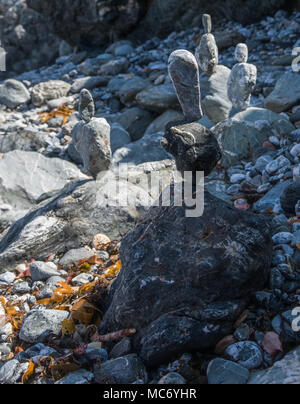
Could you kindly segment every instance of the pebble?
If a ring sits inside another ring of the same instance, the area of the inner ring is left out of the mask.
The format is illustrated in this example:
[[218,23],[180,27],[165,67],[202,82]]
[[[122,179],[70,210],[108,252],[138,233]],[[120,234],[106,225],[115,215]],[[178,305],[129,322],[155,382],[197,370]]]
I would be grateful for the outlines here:
[[174,372],[171,373],[169,373],[161,378],[158,382],[158,384],[167,384],[171,385],[180,384],[186,384],[186,379],[179,374]]
[[57,266],[54,263],[50,262],[40,262],[36,261],[30,265],[30,269],[31,277],[33,281],[44,281],[53,276],[59,276],[60,272],[57,270]]
[[239,342],[227,348],[225,352],[225,355],[232,360],[239,363],[240,365],[245,367],[245,368],[250,370],[255,369],[260,367],[263,361],[262,351],[258,345],[253,342],[247,341],[245,342]]
[[249,378],[250,373],[248,369],[241,365],[234,362],[225,360],[220,358],[212,360],[208,367],[207,374],[208,380],[208,384],[213,385],[242,385],[246,384]]

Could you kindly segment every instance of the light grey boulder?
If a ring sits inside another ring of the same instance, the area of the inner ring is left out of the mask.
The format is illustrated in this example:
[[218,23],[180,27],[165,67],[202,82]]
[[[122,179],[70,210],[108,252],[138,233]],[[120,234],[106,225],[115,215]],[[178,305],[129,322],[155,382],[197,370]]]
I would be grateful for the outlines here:
[[214,74],[209,76],[201,77],[200,80],[202,99],[201,101],[204,114],[215,124],[216,124],[225,120],[228,118],[232,109],[232,104],[228,97],[227,90],[227,82],[229,78],[231,71],[227,67],[222,65],[216,66]]
[[9,79],[4,82],[0,87],[0,104],[2,104],[9,108],[13,109],[20,105],[28,103],[30,100],[30,94],[24,84],[18,81],[13,79]]
[[216,67],[218,64],[218,49],[214,35],[211,34],[211,30],[212,24],[210,15],[204,13],[203,18],[203,22],[205,33],[201,38],[200,42],[196,50],[196,56],[199,66],[200,70],[204,72],[208,75],[212,75],[216,71]]
[[274,90],[265,100],[265,107],[275,112],[280,113],[286,111],[294,106],[299,104],[300,100],[300,75],[294,72],[286,72],[277,82]]
[[57,158],[48,158],[39,153],[20,151],[17,150],[4,154],[0,162],[0,228],[5,229],[9,225],[26,214],[40,203],[54,197],[65,190],[69,186],[73,183],[87,179],[87,178],[74,164]]
[[57,99],[66,96],[71,88],[70,84],[64,81],[60,80],[48,80],[50,81],[40,83],[34,86],[31,90],[31,99],[33,104],[38,107],[46,103],[50,100]]
[[46,340],[52,333],[57,336],[60,334],[62,327],[62,322],[68,318],[69,314],[67,311],[57,310],[50,310],[42,309],[40,310],[31,310],[24,318],[19,335],[19,338],[23,341],[31,343],[42,342]]
[[208,380],[208,384],[213,385],[242,385],[247,384],[248,379],[250,374],[249,370],[242,366],[234,362],[225,360],[220,358],[218,358],[211,361],[208,367],[207,374]]
[[33,281],[44,281],[52,277],[53,276],[59,276],[60,274],[55,264],[51,262],[47,262],[35,261],[30,265],[30,269],[31,277]]
[[74,81],[70,89],[70,92],[74,94],[78,93],[83,89],[91,90],[95,88],[106,86],[111,77],[108,76],[89,76],[85,77],[82,77],[74,80]]
[[179,106],[178,100],[172,84],[168,83],[162,85],[149,87],[137,94],[136,99],[138,105],[150,111],[161,113],[169,109],[176,108]]
[[222,151],[222,163],[226,166],[239,164],[243,160],[247,161],[252,160],[254,153],[262,147],[264,142],[267,141],[271,133],[275,131],[281,136],[288,136],[294,129],[293,125],[285,118],[266,109],[254,108],[250,108],[235,115],[231,119],[221,122],[211,129],[217,138]]
[[200,82],[199,81],[199,68],[196,59],[192,53],[186,50],[176,50],[169,56],[168,67],[169,73],[183,112],[186,120],[189,121],[197,121],[201,119],[203,115],[201,107]]
[[238,44],[236,49],[235,56],[237,61],[244,60],[244,63],[237,63],[233,68],[230,75],[227,83],[228,93],[228,97],[232,103],[233,106],[239,110],[243,110],[247,109],[250,105],[251,98],[251,94],[255,87],[257,78],[257,70],[256,66],[247,63],[248,53],[247,44]]
[[300,359],[300,346],[286,355],[285,358],[280,361],[275,363],[271,368],[265,370],[257,371],[253,372],[250,376],[248,384],[257,385],[263,384],[264,385],[300,385],[300,371],[299,367]]
[[16,277],[16,275],[12,272],[6,272],[0,275],[0,283],[9,284],[13,283]]
[[14,359],[12,359],[5,363],[0,369],[0,384],[15,384],[21,375],[20,370],[20,364],[18,360]]
[[65,266],[74,265],[78,265],[81,259],[88,259],[95,255],[95,253],[91,250],[89,250],[83,247],[78,249],[73,249],[69,251],[61,258],[59,264]]
[[124,384],[130,384],[140,379],[147,383],[147,374],[146,369],[143,363],[139,357],[135,354],[131,354],[129,355],[107,361],[101,365],[100,369],[96,369],[95,374],[95,381],[100,384],[106,383],[104,381],[110,380],[111,383]]

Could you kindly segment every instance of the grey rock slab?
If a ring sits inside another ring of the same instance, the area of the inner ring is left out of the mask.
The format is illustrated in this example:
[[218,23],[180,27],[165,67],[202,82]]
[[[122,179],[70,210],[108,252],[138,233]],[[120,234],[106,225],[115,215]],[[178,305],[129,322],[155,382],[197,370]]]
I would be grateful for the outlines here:
[[0,384],[12,384],[17,381],[18,377],[18,371],[20,367],[20,364],[18,360],[14,359],[12,359],[4,364],[0,369]]
[[213,385],[246,385],[250,374],[249,370],[242,366],[234,362],[225,360],[220,358],[217,358],[210,362],[207,372],[208,384]]
[[73,249],[67,252],[61,259],[59,263],[64,266],[72,265],[76,265],[83,259],[88,259],[95,255],[95,254],[92,250],[88,250],[85,248],[80,248],[78,249]]
[[263,213],[271,209],[273,210],[274,207],[280,204],[280,197],[285,188],[293,182],[290,180],[288,180],[277,184],[265,195],[258,201],[253,205],[254,212],[255,211],[261,213]]
[[76,79],[75,79],[70,89],[70,92],[74,94],[78,93],[83,89],[91,90],[95,88],[102,87],[106,86],[109,80],[110,80],[110,76],[96,76],[92,77],[90,76],[86,76],[88,77],[84,77]]
[[0,87],[0,104],[2,104],[9,108],[13,109],[22,104],[27,104],[30,100],[30,94],[24,84],[16,80],[10,79],[4,82]]
[[162,85],[150,87],[137,94],[136,98],[137,104],[147,110],[162,113],[166,110],[179,107],[178,99],[172,84],[164,84]]
[[170,56],[168,62],[168,70],[183,112],[187,121],[197,121],[202,118],[203,115],[201,107],[200,82],[199,81],[199,70],[195,56],[190,52],[186,50],[175,50]]
[[123,164],[127,163],[129,164],[138,165],[149,162],[162,162],[165,160],[172,159],[171,155],[167,153],[161,145],[161,140],[163,136],[163,132],[159,132],[154,134],[150,133],[146,135],[139,140],[135,142],[129,144],[119,149],[114,153],[112,161],[112,165],[115,166],[118,164]]
[[265,370],[257,371],[251,373],[250,378],[248,384],[257,385],[263,384],[268,385],[299,385],[300,381],[300,371],[299,367],[300,359],[300,348],[298,347],[286,355],[281,361],[277,362],[270,368]]
[[31,90],[31,99],[33,104],[38,107],[46,103],[50,100],[57,99],[66,96],[71,88],[70,84],[64,81],[60,80],[48,80],[50,81],[40,83],[34,86]]
[[135,354],[131,354],[120,358],[109,360],[102,364],[100,369],[95,371],[95,382],[102,384],[108,381],[111,383],[124,384],[129,384],[134,383],[136,380],[140,379],[146,382],[147,380],[147,374],[146,369],[143,363],[139,357]]
[[33,281],[44,281],[52,277],[53,276],[59,276],[60,272],[58,271],[57,267],[54,263],[50,262],[35,261],[30,265],[30,269],[31,277]]
[[57,336],[60,334],[62,327],[62,322],[68,318],[69,314],[67,311],[57,310],[50,310],[43,309],[39,310],[32,310],[24,317],[22,325],[20,330],[19,337],[21,340],[32,343],[41,342],[45,341],[52,333]]
[[132,142],[137,141],[143,137],[147,128],[152,122],[154,117],[152,113],[142,108],[138,107],[132,107],[122,112],[118,118],[117,117],[116,123],[118,123],[126,130],[130,134]]
[[48,158],[36,152],[28,152],[17,150],[5,154],[0,160],[0,205],[9,205],[11,209],[0,211],[0,220],[9,224],[25,215],[29,211],[40,203],[57,195],[73,183],[83,180],[87,178],[74,164],[57,158]]
[[230,74],[230,70],[226,66],[218,65],[215,69],[215,73],[210,76],[206,76],[200,80],[201,85],[202,99],[202,105],[203,111],[212,122],[216,124],[225,120],[229,117],[230,112],[232,108],[232,104],[228,97],[227,92],[227,82]]
[[70,373],[66,376],[56,382],[55,383],[55,384],[62,385],[79,385],[88,384],[93,381],[94,377],[94,374],[84,369],[79,369],[78,371],[72,372]]
[[140,92],[144,90],[146,87],[150,86],[150,82],[147,80],[140,77],[132,77],[134,78],[127,79],[125,82],[119,89],[116,93],[117,95],[120,99],[122,103],[126,105],[128,103],[134,100],[135,96]]
[[175,110],[167,110],[152,122],[148,127],[145,132],[145,135],[150,134],[155,134],[159,132],[163,132],[164,131],[167,124],[172,121],[180,121],[184,119],[184,115],[180,112]]
[[275,112],[279,113],[287,110],[296,105],[300,103],[300,75],[294,72],[286,72],[277,82],[274,90],[265,100],[265,107]]

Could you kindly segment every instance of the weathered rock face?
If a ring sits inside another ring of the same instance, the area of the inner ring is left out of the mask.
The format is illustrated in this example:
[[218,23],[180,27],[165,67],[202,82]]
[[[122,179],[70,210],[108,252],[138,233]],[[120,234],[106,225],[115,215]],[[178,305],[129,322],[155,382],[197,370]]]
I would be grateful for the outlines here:
[[110,36],[123,36],[131,32],[133,38],[143,40],[157,36],[163,36],[175,30],[181,30],[193,26],[198,27],[201,23],[201,12],[209,12],[217,18],[224,18],[236,20],[246,24],[257,20],[264,15],[272,13],[279,9],[285,2],[285,0],[248,0],[244,1],[240,0],[216,0],[210,3],[204,0],[110,0],[106,1],[98,0],[62,0],[54,0],[47,2],[40,0],[27,0],[28,6],[42,14],[53,32],[73,45],[103,45],[107,43]]
[[122,271],[112,287],[108,302],[108,308],[102,323],[102,331],[111,331],[131,327],[136,328],[138,332],[135,338],[135,348],[150,366],[166,361],[173,355],[194,349],[201,350],[211,347],[224,336],[231,332],[233,322],[245,306],[240,301],[248,297],[250,293],[263,287],[268,279],[272,250],[269,219],[261,216],[236,210],[206,192],[204,212],[203,216],[195,218],[186,218],[185,206],[176,208],[172,199],[171,207],[159,208],[152,208],[141,224],[124,239],[121,245]]
[[30,95],[28,90],[26,88],[22,83],[15,80],[10,79],[5,81],[3,85],[0,86],[0,104],[4,105],[12,109],[19,105],[28,103],[30,99]]
[[294,72],[286,72],[278,81],[274,90],[265,100],[265,107],[275,112],[279,113],[287,110],[300,102],[300,75]]
[[31,95],[32,103],[36,106],[40,106],[50,100],[57,99],[63,97],[67,95],[71,87],[72,86],[64,81],[58,80],[52,80],[40,83],[33,87],[31,91]]

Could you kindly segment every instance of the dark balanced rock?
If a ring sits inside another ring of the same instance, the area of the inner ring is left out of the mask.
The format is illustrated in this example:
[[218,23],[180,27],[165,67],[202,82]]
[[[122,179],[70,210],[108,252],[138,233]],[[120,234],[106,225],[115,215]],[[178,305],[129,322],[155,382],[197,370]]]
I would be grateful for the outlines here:
[[165,135],[161,142],[166,151],[174,156],[177,168],[182,174],[186,171],[190,171],[194,172],[203,171],[206,177],[215,167],[217,163],[221,158],[221,152],[216,139],[210,130],[196,122],[192,123],[181,123],[171,122],[166,127]]
[[252,292],[262,289],[268,279],[272,253],[271,227],[269,219],[262,216],[236,210],[210,194],[205,192],[204,213],[201,217],[187,218],[185,207],[174,206],[173,198],[170,207],[153,207],[140,225],[123,239],[121,246],[122,271],[112,287],[108,301],[108,307],[101,326],[101,332],[110,332],[126,328],[137,328],[137,333],[134,339],[134,348],[150,367],[168,361],[173,355],[192,350],[204,350],[214,346],[219,340],[232,332],[233,324],[245,307],[244,302]]
[[286,187],[283,191],[280,197],[280,200],[281,206],[285,213],[292,215],[295,215],[295,207],[297,203],[300,199],[300,183],[298,182],[294,182]]

